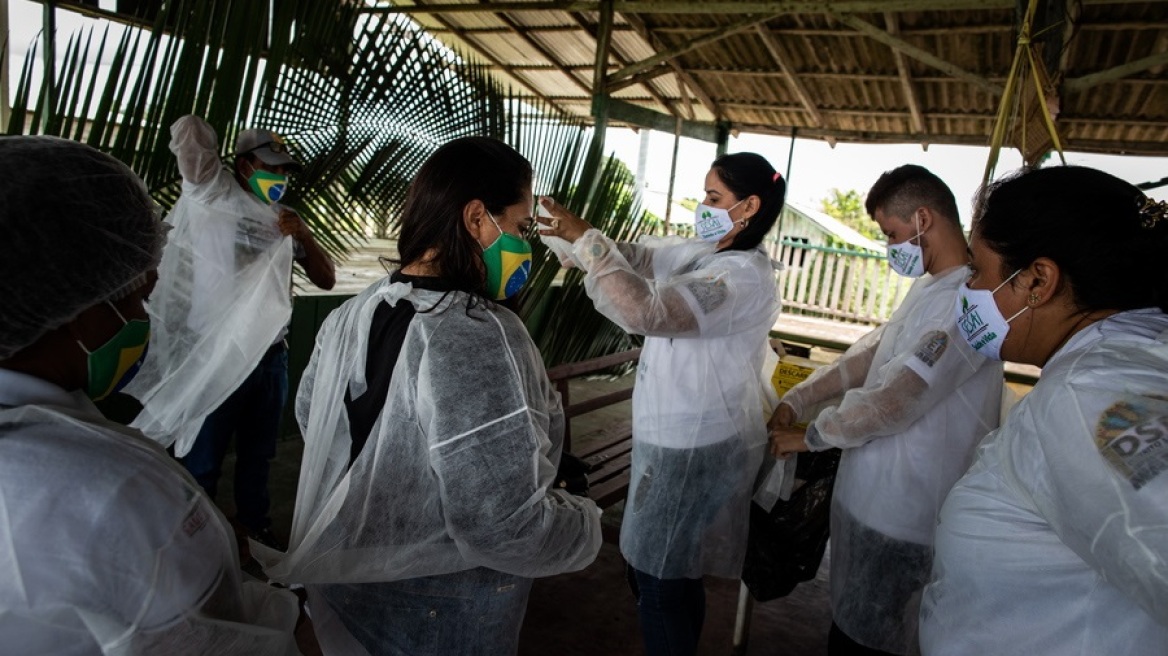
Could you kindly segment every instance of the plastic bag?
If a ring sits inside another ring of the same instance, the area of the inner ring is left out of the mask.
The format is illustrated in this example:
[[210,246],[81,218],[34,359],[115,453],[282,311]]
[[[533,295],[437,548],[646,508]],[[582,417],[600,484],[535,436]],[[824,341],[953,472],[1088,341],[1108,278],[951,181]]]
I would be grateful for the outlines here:
[[798,453],[795,469],[795,485],[788,500],[778,499],[769,513],[756,503],[751,503],[749,536],[742,578],[756,600],[767,601],[788,595],[800,583],[814,578],[824,555],[829,536],[832,493],[841,453],[837,448],[824,451]]

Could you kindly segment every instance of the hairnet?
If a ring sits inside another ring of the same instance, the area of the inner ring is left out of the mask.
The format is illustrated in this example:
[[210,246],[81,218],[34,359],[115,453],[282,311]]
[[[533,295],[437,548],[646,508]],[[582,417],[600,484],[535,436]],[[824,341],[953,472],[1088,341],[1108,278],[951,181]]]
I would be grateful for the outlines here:
[[66,323],[88,307],[119,294],[127,284],[158,265],[165,235],[155,205],[141,180],[123,163],[84,144],[53,137],[16,136],[0,138],[0,232],[7,236],[0,248],[0,300],[5,308],[0,318],[0,359],[5,359],[31,344],[47,332]]

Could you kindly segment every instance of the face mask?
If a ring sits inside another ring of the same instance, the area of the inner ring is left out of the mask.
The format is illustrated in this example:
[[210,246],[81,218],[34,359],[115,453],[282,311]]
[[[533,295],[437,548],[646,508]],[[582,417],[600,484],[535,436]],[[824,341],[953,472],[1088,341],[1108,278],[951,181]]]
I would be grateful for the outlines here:
[[503,300],[512,296],[519,292],[527,281],[532,261],[531,248],[526,240],[501,230],[493,216],[488,211],[488,215],[500,232],[500,236],[489,246],[482,251],[486,269],[486,289],[494,300]]
[[1024,307],[1008,319],[1004,317],[998,308],[994,299],[994,294],[1017,275],[1022,270],[1018,270],[999,285],[992,290],[974,290],[963,284],[956,299],[955,312],[957,326],[963,337],[972,348],[984,356],[992,360],[1001,360],[1000,350],[1008,332],[1010,323],[1029,308]]
[[150,333],[150,321],[138,319],[127,321],[112,303],[106,301],[123,322],[122,328],[109,340],[94,351],[89,351],[80,341],[76,342],[87,355],[88,376],[87,395],[94,400],[100,400],[121,389],[135,376],[146,356]]
[[728,209],[720,209],[703,204],[699,204],[695,210],[695,232],[702,241],[717,241],[732,230],[735,222],[730,218],[729,211],[743,202],[739,201]]
[[887,249],[887,256],[890,267],[898,274],[909,278],[919,278],[926,272],[923,263],[923,248],[918,244],[914,244],[910,242],[923,234],[919,228],[919,218],[917,224],[917,234],[908,240],[897,244],[888,244]]
[[256,168],[248,179],[249,187],[263,200],[269,204],[279,201],[285,194],[288,182],[288,176]]

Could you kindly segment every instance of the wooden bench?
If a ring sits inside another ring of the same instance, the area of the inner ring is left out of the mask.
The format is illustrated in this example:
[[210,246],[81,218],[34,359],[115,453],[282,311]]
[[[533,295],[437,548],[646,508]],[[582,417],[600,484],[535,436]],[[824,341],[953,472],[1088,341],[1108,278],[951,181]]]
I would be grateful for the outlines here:
[[588,465],[589,496],[603,509],[624,499],[627,494],[631,464],[632,442],[632,425],[631,416],[604,429],[596,441],[580,453],[572,449],[572,418],[631,399],[633,386],[577,403],[570,402],[569,381],[574,378],[603,371],[626,363],[636,363],[640,355],[640,348],[627,351],[584,361],[556,366],[548,370],[549,377],[561,395],[565,416],[564,451],[572,453]]

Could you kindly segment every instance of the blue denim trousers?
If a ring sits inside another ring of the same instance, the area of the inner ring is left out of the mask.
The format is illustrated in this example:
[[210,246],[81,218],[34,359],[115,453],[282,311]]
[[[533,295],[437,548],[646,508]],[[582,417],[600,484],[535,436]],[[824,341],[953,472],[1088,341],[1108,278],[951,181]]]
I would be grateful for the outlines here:
[[517,652],[519,635],[532,583],[530,579],[483,568],[477,568],[456,573],[416,578],[384,583],[340,584],[320,587],[321,594],[352,635],[372,656],[512,656]]
[[275,455],[280,423],[288,393],[287,350],[282,343],[270,347],[257,366],[227,400],[206,418],[191,449],[181,462],[211,498],[215,500],[222,464],[231,440],[235,436],[236,463],[234,473],[234,497],[237,520],[250,532],[260,531],[270,525],[269,511],[270,501],[268,487],[270,464]]
[[631,566],[625,566],[629,584],[637,601],[637,610],[645,649],[648,656],[693,656],[696,652],[704,620],[705,610],[705,593],[702,579],[679,578],[675,579],[661,579],[635,569]]

